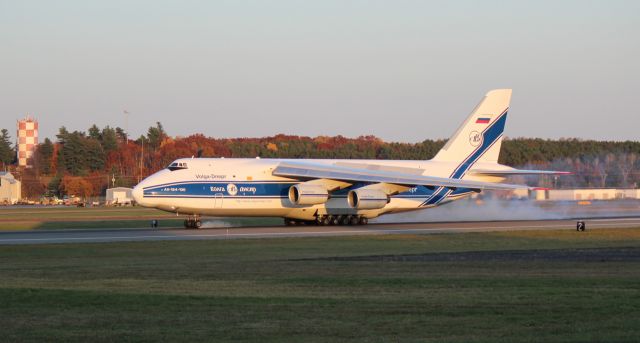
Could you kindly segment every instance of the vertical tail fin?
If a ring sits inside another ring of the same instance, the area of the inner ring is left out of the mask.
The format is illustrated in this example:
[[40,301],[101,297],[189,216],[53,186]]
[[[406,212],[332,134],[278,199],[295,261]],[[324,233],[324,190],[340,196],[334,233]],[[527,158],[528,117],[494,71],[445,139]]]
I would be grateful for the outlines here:
[[[497,163],[500,151],[506,119],[512,93],[512,89],[496,89],[488,92],[458,129],[433,159],[433,161],[454,162],[461,162],[460,166],[453,171],[451,177],[460,178],[475,162],[490,162]],[[460,172],[461,168],[465,171]]]

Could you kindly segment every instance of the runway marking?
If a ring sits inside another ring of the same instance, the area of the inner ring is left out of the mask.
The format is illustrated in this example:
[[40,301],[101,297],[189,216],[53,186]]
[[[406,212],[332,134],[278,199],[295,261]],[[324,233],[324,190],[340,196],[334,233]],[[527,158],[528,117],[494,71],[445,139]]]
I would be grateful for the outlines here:
[[[256,238],[267,237],[288,236],[292,237],[314,235],[314,236],[335,235],[364,234],[378,235],[391,234],[430,232],[446,233],[452,231],[464,232],[483,231],[491,232],[492,231],[524,230],[551,228],[561,229],[568,223],[563,222],[544,225],[500,226],[468,227],[412,228],[395,228],[365,229],[314,231],[270,232],[230,233],[192,234],[186,231],[182,231],[173,235],[110,236],[76,237],[25,238],[16,238],[0,239],[0,243],[39,242],[53,242],[93,241],[97,242],[114,241],[157,240],[167,239],[178,240],[188,240],[194,238],[202,238],[249,237]],[[640,224],[637,218],[635,223],[599,223],[590,225],[590,227],[601,228],[615,226],[635,226]],[[634,219],[629,218],[624,220],[629,221]]]

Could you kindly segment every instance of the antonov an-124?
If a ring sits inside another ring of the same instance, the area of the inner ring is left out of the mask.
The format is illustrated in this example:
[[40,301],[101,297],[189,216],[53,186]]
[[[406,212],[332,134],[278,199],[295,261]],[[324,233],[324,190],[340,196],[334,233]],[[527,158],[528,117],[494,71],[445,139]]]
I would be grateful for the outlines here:
[[501,183],[510,175],[560,174],[564,172],[529,170],[518,170],[498,163],[499,155],[512,92],[509,88],[489,91],[432,160],[379,160],[216,158],[184,158],[176,160],[165,168],[146,178],[133,189],[133,196],[137,204],[187,216],[185,228],[199,228],[201,224],[200,216],[228,217],[232,216],[283,217],[286,225],[364,225],[370,219],[386,214],[427,209],[454,201],[484,190],[511,190],[527,186]]

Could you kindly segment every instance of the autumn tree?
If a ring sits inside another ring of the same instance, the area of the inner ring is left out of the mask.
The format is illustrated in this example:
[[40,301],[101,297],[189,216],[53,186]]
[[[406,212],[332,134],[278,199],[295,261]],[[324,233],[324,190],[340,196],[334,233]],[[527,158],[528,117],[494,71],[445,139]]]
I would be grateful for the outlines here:
[[62,178],[60,185],[60,189],[61,193],[68,195],[74,195],[85,199],[93,195],[94,195],[94,187],[90,182],[85,179],[81,177],[71,176],[67,175]]
[[45,192],[46,188],[44,184],[40,179],[34,168],[22,170],[21,177],[21,187],[22,197],[25,198],[35,200],[39,199]]

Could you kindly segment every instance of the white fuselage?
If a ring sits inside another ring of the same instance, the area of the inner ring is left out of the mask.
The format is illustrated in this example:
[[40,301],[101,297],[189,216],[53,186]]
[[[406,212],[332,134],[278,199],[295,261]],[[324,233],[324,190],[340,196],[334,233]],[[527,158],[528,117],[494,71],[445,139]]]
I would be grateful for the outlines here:
[[[354,183],[345,188],[331,193],[329,200],[325,203],[312,205],[296,205],[289,200],[288,193],[290,186],[307,181],[275,176],[271,173],[282,162],[300,160],[272,159],[198,158],[187,158],[174,161],[182,167],[174,170],[164,169],[148,177],[134,188],[134,198],[138,204],[180,214],[215,216],[259,216],[282,217],[303,220],[311,220],[320,215],[357,215],[369,218],[374,218],[383,214],[414,210],[436,206],[465,197],[473,193],[470,189],[429,188],[421,186],[409,187],[404,191],[390,196],[389,201],[383,208],[364,210],[351,208],[347,201],[347,191],[370,185],[365,183]],[[383,168],[421,175],[433,176],[446,178],[455,167],[455,163],[430,161],[404,160],[304,160],[312,163],[332,165],[338,164],[379,166]],[[501,178],[468,175],[463,179],[493,182],[500,182]],[[473,168],[497,168],[493,162],[489,167],[478,163]]]

